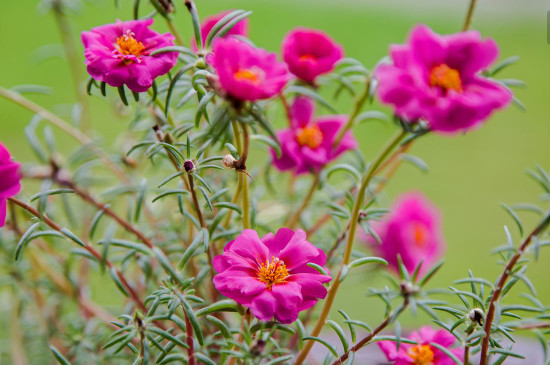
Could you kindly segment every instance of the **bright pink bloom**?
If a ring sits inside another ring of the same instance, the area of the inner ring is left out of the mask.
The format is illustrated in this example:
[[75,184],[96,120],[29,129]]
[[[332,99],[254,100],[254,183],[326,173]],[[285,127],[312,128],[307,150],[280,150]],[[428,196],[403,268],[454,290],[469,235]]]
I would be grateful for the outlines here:
[[[231,12],[231,11],[224,11],[214,15],[205,18],[201,23],[201,34],[203,42],[203,47],[208,35],[214,26],[225,16]],[[228,36],[233,35],[248,37],[249,21],[250,19],[246,18],[236,23],[227,33],[226,33],[224,37]],[[194,37],[191,42],[191,48],[196,51],[197,50],[196,43]]]
[[315,108],[314,102],[306,97],[297,97],[293,103],[291,111],[291,126],[278,132],[277,136],[281,146],[281,157],[279,158],[274,150],[271,150],[273,162],[276,168],[282,171],[291,169],[296,175],[313,171],[317,172],[344,152],[356,148],[358,144],[351,131],[346,132],[339,144],[335,148],[334,143],[340,132],[346,123],[348,117],[343,115],[331,115],[314,118]]
[[283,40],[282,49],[283,59],[287,64],[291,73],[295,74],[298,78],[312,84],[318,76],[329,72],[333,70],[336,63],[344,56],[343,47],[324,32],[318,30],[303,28],[296,28],[287,34]]
[[312,307],[318,299],[326,297],[327,291],[323,284],[331,280],[330,275],[323,275],[306,264],[313,263],[323,266],[326,261],[325,253],[306,240],[305,232],[301,230],[294,231],[286,228],[280,228],[275,235],[270,233],[260,239],[256,231],[248,229],[243,231],[237,238],[226,245],[223,254],[214,258],[214,267],[218,273],[213,280],[216,289],[226,296],[251,309],[254,316],[263,321],[267,321],[274,317],[282,323],[292,323],[298,318],[298,312]]
[[432,130],[446,133],[463,131],[478,126],[491,115],[494,110],[505,107],[510,101],[512,97],[510,90],[498,83],[483,77],[480,73],[498,58],[498,46],[492,38],[483,40],[478,32],[472,31],[443,36],[436,34],[425,25],[419,25],[412,30],[407,45],[393,45],[390,49],[393,65],[383,64],[374,73],[379,81],[377,92],[381,102],[394,105],[396,114],[410,121],[425,119]]
[[442,232],[441,215],[438,209],[421,193],[414,192],[404,194],[398,197],[390,212],[382,221],[373,223],[372,228],[380,238],[381,244],[377,243],[373,237],[369,236],[368,241],[379,255],[388,261],[389,267],[398,272],[398,254],[411,275],[422,260],[422,264],[419,274],[423,274],[433,266],[443,255],[445,248],[445,244]]
[[82,32],[81,37],[85,49],[84,54],[86,59],[87,71],[96,81],[103,81],[114,87],[125,85],[134,92],[146,92],[152,85],[154,79],[165,74],[176,64],[178,54],[174,51],[151,56],[151,52],[157,49],[174,45],[173,41],[175,37],[171,33],[159,34],[148,27],[153,23],[153,19],[140,20],[122,21],[118,20],[116,24],[108,24],[94,28],[90,31]]
[[419,343],[417,345],[401,343],[399,349],[397,349],[396,343],[392,341],[382,341],[378,342],[379,347],[384,353],[389,361],[394,365],[454,365],[455,363],[449,356],[435,346],[431,346],[430,343],[435,343],[446,348],[459,359],[463,360],[463,350],[460,348],[451,348],[455,342],[455,337],[443,329],[435,330],[428,326],[426,326],[417,331],[412,332],[408,338]]
[[284,63],[278,62],[276,54],[268,52],[262,49],[256,48],[247,43],[235,38],[230,37],[221,39],[215,42],[213,53],[213,65],[218,75],[221,86],[226,91],[228,95],[238,100],[245,101],[245,100],[252,101],[271,98],[279,93],[287,83],[290,77],[287,71]]
[[4,226],[6,216],[7,198],[13,197],[20,191],[21,187],[20,183],[21,177],[19,170],[20,168],[20,164],[13,161],[9,152],[5,146],[0,142],[0,227]]

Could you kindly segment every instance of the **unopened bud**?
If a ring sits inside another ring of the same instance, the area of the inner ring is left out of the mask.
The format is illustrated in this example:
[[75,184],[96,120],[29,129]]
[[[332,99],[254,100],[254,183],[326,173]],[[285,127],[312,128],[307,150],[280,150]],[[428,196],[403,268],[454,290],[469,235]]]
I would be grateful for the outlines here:
[[184,169],[186,172],[190,172],[194,171],[195,167],[194,162],[190,160],[186,160],[183,165]]
[[155,0],[157,10],[161,11],[162,15],[165,16],[168,14],[172,13],[174,10],[174,6],[172,2],[172,0]]
[[230,168],[234,168],[234,167],[236,160],[231,154],[227,154],[223,157],[222,162],[222,163],[225,167]]
[[412,283],[408,281],[404,281],[400,284],[401,294],[404,296],[410,296],[415,294],[418,293],[419,289],[419,288]]
[[482,325],[484,318],[484,312],[479,308],[473,308],[468,314],[470,320],[482,326]]

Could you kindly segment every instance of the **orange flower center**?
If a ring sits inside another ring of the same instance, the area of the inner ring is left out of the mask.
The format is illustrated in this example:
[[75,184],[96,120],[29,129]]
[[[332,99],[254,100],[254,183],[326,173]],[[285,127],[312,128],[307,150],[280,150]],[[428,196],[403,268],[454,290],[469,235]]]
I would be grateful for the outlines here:
[[239,81],[246,81],[255,85],[259,84],[261,80],[260,72],[256,70],[240,68],[242,69],[240,69],[234,73],[234,78]]
[[313,125],[298,129],[296,136],[296,139],[300,146],[304,146],[306,145],[313,149],[317,148],[321,144],[323,140],[323,135],[321,131],[317,125]]
[[459,92],[463,91],[462,87],[462,83],[459,71],[451,68],[445,64],[440,64],[440,65],[433,67],[430,73],[430,85],[435,87],[439,87],[445,91],[452,90]]
[[317,57],[311,54],[304,54],[299,57],[299,61],[302,62],[313,62],[317,61]]
[[267,259],[265,263],[260,264],[260,266],[257,271],[258,279],[259,280],[267,284],[267,289],[270,290],[272,286],[286,282],[286,279],[289,275],[288,271],[284,262],[277,257],[273,257],[271,262]]
[[414,365],[432,365],[434,358],[434,353],[429,345],[417,345],[410,348],[408,354],[412,360]]
[[413,222],[412,233],[413,239],[416,246],[420,248],[424,247],[428,239],[429,235],[428,229],[427,228],[424,224],[419,222],[415,222],[414,224]]
[[140,57],[145,49],[145,47],[142,42],[138,42],[134,37],[135,34],[129,30],[125,34],[117,38],[116,43],[116,47],[120,54],[125,56],[128,55],[132,55],[138,57]]

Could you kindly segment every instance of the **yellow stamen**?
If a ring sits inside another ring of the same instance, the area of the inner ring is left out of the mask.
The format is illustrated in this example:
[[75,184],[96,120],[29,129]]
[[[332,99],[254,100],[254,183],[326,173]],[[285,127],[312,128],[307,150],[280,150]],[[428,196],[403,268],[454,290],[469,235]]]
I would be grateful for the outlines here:
[[140,57],[145,49],[145,47],[142,42],[138,42],[134,37],[132,32],[128,31],[123,35],[117,38],[116,45],[118,51],[123,55],[133,55],[137,57]]
[[415,243],[417,247],[422,248],[426,243],[428,239],[429,235],[428,229],[427,228],[424,224],[419,222],[415,222],[414,224],[413,222],[412,232],[414,243]]
[[302,62],[309,62],[307,61],[313,62],[317,61],[317,57],[313,55],[309,54],[304,54],[299,57],[299,61]]
[[459,92],[463,91],[462,87],[462,83],[459,71],[451,68],[445,64],[440,64],[440,65],[433,67],[430,73],[430,85],[432,86],[439,87],[445,91],[452,90]]
[[296,135],[296,139],[298,143],[302,146],[306,145],[313,149],[317,148],[321,144],[323,140],[323,135],[321,131],[317,125],[313,125],[298,129]]
[[271,262],[268,260],[264,263],[261,264],[257,271],[258,279],[259,280],[267,284],[267,289],[270,290],[272,286],[286,282],[286,279],[289,275],[288,271],[284,262],[278,258],[273,257]]
[[247,81],[253,84],[259,84],[261,78],[260,77],[259,73],[249,69],[239,69],[238,71],[234,73],[234,78],[239,81]]
[[432,365],[434,358],[434,353],[429,345],[417,345],[410,348],[407,354],[412,358],[413,364],[418,365]]

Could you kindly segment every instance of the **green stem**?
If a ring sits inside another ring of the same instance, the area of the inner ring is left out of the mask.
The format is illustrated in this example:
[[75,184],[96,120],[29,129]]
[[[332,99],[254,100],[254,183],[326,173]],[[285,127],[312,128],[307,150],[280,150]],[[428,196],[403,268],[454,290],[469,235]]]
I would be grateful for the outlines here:
[[466,31],[470,28],[473,17],[473,15],[477,1],[478,0],[471,0],[470,3],[470,4],[466,17],[462,30],[462,31]]
[[[357,194],[353,208],[350,220],[345,250],[340,268],[329,290],[319,317],[313,330],[310,336],[317,337],[321,331],[329,314],[340,285],[340,280],[344,266],[349,265],[359,219],[359,215],[365,198],[367,188],[375,175],[380,166],[399,143],[403,140],[407,133],[403,130],[393,137],[388,143],[380,152],[369,167],[367,172],[362,181]],[[296,358],[295,365],[301,365],[306,359],[313,345],[313,341],[309,340],[304,343],[304,346]]]
[[372,80],[371,76],[368,76],[366,81],[365,88],[363,92],[356,100],[354,104],[353,109],[351,113],[348,121],[335,140],[333,146],[338,146],[347,131],[354,127],[355,120],[369,97],[371,88]]

